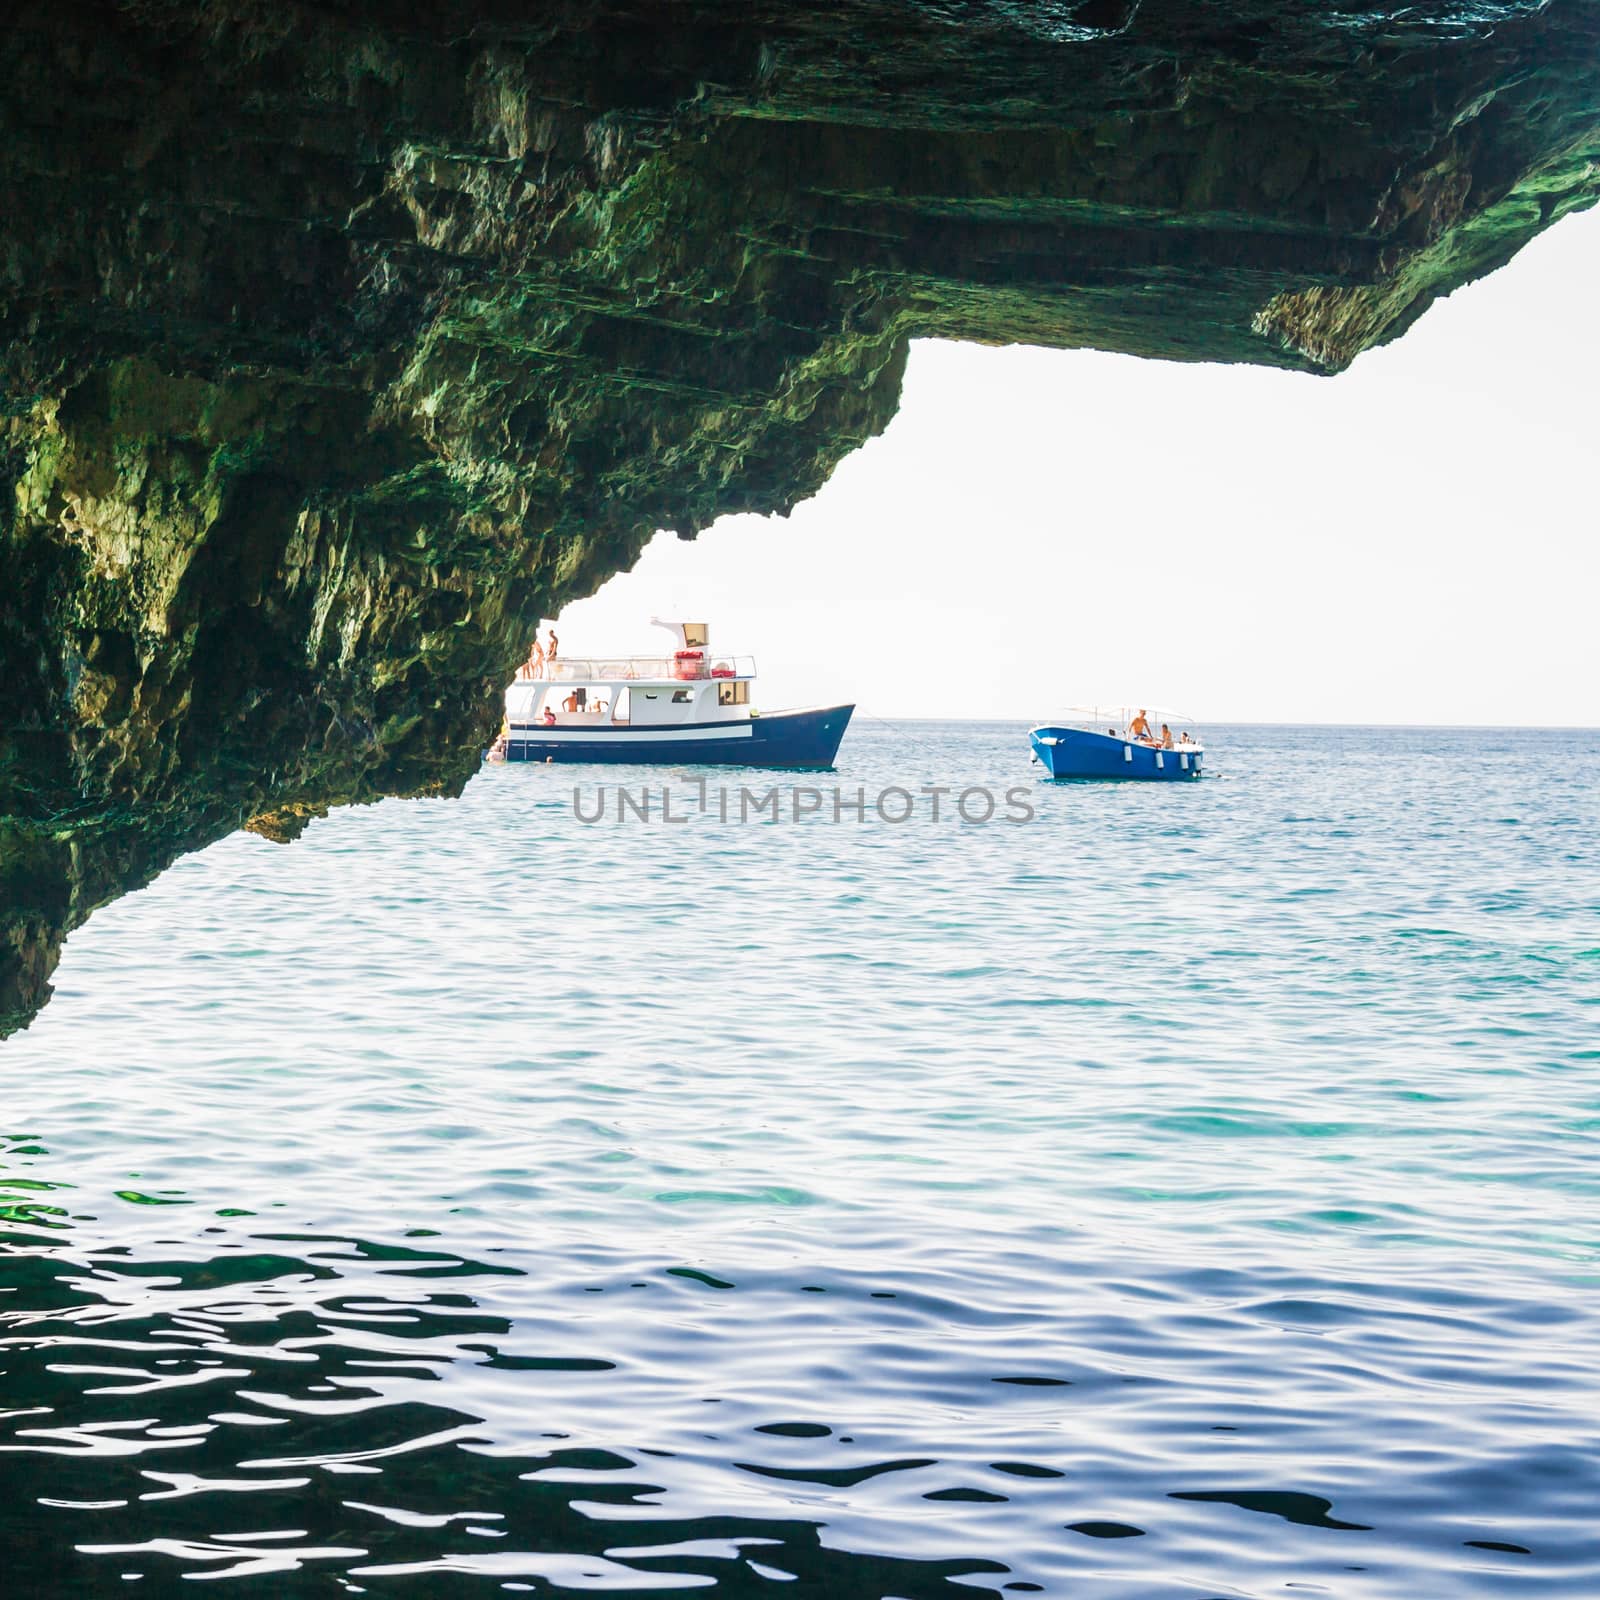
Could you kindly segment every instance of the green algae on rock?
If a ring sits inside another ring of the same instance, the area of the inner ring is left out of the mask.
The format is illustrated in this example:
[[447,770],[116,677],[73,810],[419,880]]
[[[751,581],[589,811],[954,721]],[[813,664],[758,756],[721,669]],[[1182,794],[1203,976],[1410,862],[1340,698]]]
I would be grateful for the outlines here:
[[243,825],[285,841],[331,804],[460,790],[498,718],[497,697],[536,621],[630,565],[658,527],[690,535],[726,511],[787,511],[894,413],[908,338],[937,335],[1336,371],[1600,191],[1600,17],[1580,0],[1494,0],[1338,11],[1268,0],[1114,0],[677,4],[196,0],[23,1],[12,13],[0,136],[0,645],[0,1033],[41,1005],[66,930],[182,853]]

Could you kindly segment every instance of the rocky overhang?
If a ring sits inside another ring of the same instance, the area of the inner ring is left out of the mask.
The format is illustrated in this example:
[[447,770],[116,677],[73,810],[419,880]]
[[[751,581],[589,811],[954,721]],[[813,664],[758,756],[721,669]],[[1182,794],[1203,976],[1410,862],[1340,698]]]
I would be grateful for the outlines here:
[[658,528],[689,536],[726,511],[787,511],[894,414],[908,339],[940,336],[1337,371],[1600,191],[1600,9],[1586,0],[1497,0],[1341,7],[1282,0],[807,0],[623,4],[602,0],[321,0],[21,0],[10,8],[0,130],[0,1034],[34,1015],[70,927],[185,852],[244,825],[285,840],[330,806],[393,794],[456,793],[475,768],[533,624],[631,564]]

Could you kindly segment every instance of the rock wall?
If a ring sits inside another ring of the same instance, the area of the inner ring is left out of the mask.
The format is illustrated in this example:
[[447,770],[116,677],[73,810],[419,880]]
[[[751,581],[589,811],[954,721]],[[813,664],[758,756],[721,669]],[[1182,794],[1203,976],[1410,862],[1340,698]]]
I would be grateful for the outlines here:
[[1579,0],[1465,0],[1341,11],[1280,0],[740,0],[622,5],[611,0],[320,0],[19,0],[0,103],[0,296],[0,1033],[42,1004],[65,931],[178,855],[242,825],[285,839],[331,804],[460,789],[499,719],[498,696],[536,621],[630,565],[658,527],[689,536],[723,512],[788,510],[894,413],[908,338],[942,335],[1336,371],[1600,191],[1600,10]]

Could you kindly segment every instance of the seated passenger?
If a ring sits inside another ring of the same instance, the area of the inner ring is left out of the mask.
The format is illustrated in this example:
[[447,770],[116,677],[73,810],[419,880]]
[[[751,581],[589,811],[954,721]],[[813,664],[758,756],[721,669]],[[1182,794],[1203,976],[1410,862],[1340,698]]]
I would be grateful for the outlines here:
[[1162,723],[1160,745],[1162,749],[1171,749],[1175,748],[1174,736],[1169,725]]
[[1155,743],[1154,739],[1147,717],[1145,709],[1141,708],[1137,715],[1130,725],[1129,730],[1130,737],[1148,743]]
[[557,719],[554,709],[547,703],[543,710],[542,719],[545,725],[550,726],[555,725]]

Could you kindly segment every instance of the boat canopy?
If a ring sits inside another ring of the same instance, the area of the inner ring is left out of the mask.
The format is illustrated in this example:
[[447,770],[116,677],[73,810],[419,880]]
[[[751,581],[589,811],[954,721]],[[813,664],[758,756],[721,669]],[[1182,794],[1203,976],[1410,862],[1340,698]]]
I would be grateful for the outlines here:
[[709,647],[709,626],[702,622],[691,622],[669,621],[653,616],[650,620],[651,626],[662,628],[674,634],[679,649],[705,649]]
[[573,683],[629,682],[642,681],[678,682],[711,679],[753,679],[756,675],[754,657],[714,654],[691,648],[668,656],[614,656],[602,658],[559,657],[554,661],[545,663],[542,676],[545,680]]

